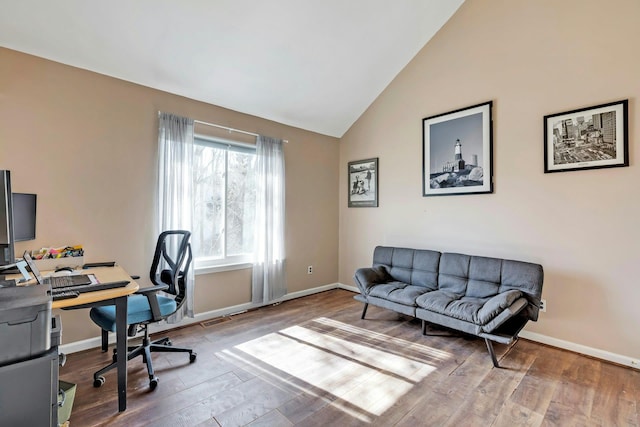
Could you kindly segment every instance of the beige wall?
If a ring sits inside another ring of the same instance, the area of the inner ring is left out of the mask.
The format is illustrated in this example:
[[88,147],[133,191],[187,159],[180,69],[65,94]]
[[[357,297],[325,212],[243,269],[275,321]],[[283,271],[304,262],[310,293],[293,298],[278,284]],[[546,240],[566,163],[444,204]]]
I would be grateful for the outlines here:
[[[158,110],[287,139],[287,240],[289,292],[295,292],[339,281],[351,285],[354,269],[370,264],[373,247],[380,243],[527,260],[543,264],[546,276],[544,293],[549,309],[529,331],[639,359],[638,323],[640,230],[637,226],[640,210],[635,183],[640,180],[636,142],[638,115],[634,95],[640,92],[640,63],[633,46],[640,37],[640,3],[634,0],[601,1],[547,1],[467,0],[450,21],[401,73],[340,141],[280,124],[0,48],[0,169],[11,169],[15,192],[34,192],[39,195],[38,241],[18,244],[18,250],[80,242],[86,247],[88,261],[116,260],[133,274],[147,275],[154,244],[153,221]],[[423,198],[421,194],[421,118],[493,99],[495,194]],[[549,114],[629,97],[630,167],[544,175],[542,152],[542,116]],[[250,269],[197,276],[196,309],[198,313],[249,302]],[[380,208],[346,208],[346,162],[369,157],[380,157]],[[63,313],[64,343],[98,336],[84,311]],[[306,275],[306,265],[314,265],[314,275]]]
[[[352,274],[357,267],[369,265],[375,244],[395,245],[518,259],[541,263],[546,271],[543,295],[549,307],[537,323],[526,327],[532,332],[629,357],[640,358],[640,341],[638,337],[640,289],[640,241],[638,183],[640,179],[637,123],[639,118],[636,95],[640,92],[640,62],[635,44],[640,38],[640,3],[636,0],[596,1],[573,0],[557,1],[467,0],[441,31],[423,49],[341,139],[340,150],[340,282],[352,284]],[[483,102],[493,99],[495,194],[440,197],[422,197],[422,118]],[[543,115],[629,98],[630,167],[549,174],[543,174]],[[347,208],[346,171],[348,161],[371,157],[380,157],[380,208]]]
[[[31,56],[0,48],[0,169],[12,170],[13,191],[38,193],[37,240],[18,244],[17,252],[47,246],[83,244],[86,251],[85,261],[117,260],[129,273],[143,275],[142,285],[146,284],[156,238],[153,234],[154,196],[156,173],[158,110],[289,140],[285,148],[287,200],[287,278],[289,293],[337,282],[338,201],[335,194],[338,183],[339,148],[337,139],[309,132]],[[251,269],[196,276],[196,309],[198,313],[249,302]],[[98,329],[92,325],[84,311],[63,313],[64,343],[98,336]],[[306,275],[307,265],[314,265],[314,275]]]

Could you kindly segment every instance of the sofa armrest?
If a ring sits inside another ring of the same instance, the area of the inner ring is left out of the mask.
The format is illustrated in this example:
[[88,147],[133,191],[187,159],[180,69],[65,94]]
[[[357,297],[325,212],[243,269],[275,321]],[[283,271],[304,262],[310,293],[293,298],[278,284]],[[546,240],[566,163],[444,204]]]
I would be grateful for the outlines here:
[[362,295],[368,295],[370,288],[378,284],[387,282],[387,275],[385,270],[381,267],[375,267],[371,268],[361,268],[356,270],[355,274],[354,279]]
[[491,332],[495,330],[508,320],[518,315],[528,304],[527,300],[520,291],[512,290],[500,293],[487,301],[477,314],[477,321],[482,332]]
[[522,297],[522,291],[510,290],[508,291],[499,293],[488,300],[480,309],[477,314],[477,322],[482,325],[486,324],[496,317],[502,312],[513,304],[514,302]]

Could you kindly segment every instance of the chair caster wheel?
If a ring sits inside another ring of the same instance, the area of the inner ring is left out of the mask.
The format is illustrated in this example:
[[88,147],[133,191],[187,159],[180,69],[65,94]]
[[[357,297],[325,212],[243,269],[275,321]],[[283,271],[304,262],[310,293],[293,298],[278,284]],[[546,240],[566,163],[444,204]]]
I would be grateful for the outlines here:
[[151,390],[155,390],[156,386],[157,387],[159,380],[159,378],[157,377],[155,377],[151,379],[149,383],[149,386]]
[[196,362],[195,361],[197,357],[197,353],[193,352],[191,353],[190,354],[190,355],[189,359],[190,363]]
[[165,343],[166,346],[173,346],[173,344],[171,340],[167,339]]
[[95,378],[93,383],[93,387],[98,388],[102,386],[105,382],[105,378],[102,376],[98,376],[100,377]]

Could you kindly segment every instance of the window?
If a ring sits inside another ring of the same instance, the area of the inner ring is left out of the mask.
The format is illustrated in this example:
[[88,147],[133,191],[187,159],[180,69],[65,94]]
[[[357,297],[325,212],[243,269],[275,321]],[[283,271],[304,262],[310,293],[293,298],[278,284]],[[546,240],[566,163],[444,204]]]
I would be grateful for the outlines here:
[[256,189],[254,168],[256,159],[256,151],[254,146],[195,135],[194,144],[194,219],[192,241],[196,264],[196,268],[203,268],[252,262],[254,246],[254,223],[256,207]]

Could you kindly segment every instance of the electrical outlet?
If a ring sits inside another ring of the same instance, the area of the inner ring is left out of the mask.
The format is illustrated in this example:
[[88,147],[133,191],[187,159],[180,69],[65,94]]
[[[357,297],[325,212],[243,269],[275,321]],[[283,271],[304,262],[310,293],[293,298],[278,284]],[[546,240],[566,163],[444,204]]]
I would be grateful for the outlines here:
[[540,308],[539,306],[540,311],[545,312],[546,312],[547,306],[546,299],[541,299],[540,304]]
[[308,268],[307,272],[309,275],[313,274],[313,266],[308,266]]

